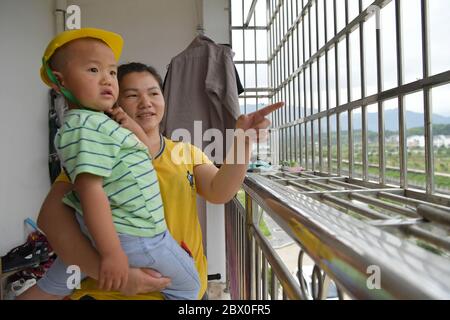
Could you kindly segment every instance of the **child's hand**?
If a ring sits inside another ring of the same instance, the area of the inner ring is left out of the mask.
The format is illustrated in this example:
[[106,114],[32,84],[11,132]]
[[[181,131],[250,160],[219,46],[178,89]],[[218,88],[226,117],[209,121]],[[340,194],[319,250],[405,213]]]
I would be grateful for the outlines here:
[[122,289],[126,286],[128,279],[128,272],[129,268],[128,263],[128,259],[122,250],[118,250],[112,254],[106,255],[101,258],[100,270],[99,275],[99,289],[109,291],[111,290],[118,291]]
[[130,117],[121,107],[117,106],[117,107],[112,108],[109,112],[112,118],[122,126],[137,135],[142,129],[139,124],[137,124],[135,120]]

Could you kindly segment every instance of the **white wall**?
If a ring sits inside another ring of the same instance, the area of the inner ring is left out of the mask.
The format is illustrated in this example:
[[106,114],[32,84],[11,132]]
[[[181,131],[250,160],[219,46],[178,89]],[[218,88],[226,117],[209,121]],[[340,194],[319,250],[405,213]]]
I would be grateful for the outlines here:
[[[207,245],[208,273],[213,274],[220,273],[222,277],[218,282],[225,282],[226,278],[225,236],[224,205],[214,205],[207,202],[207,226],[206,237]],[[206,35],[212,39],[217,43],[230,43],[229,36],[229,5],[228,0],[203,0],[203,25]]]
[[229,0],[203,0],[203,22],[206,35],[212,39],[217,43],[226,44],[230,44],[229,29]]
[[54,20],[53,16],[54,0],[0,0],[0,109],[2,113],[2,122],[0,126],[0,144],[2,148],[0,163],[0,255],[4,255],[11,248],[20,244],[25,240],[26,234],[23,221],[27,217],[36,218],[41,204],[50,186],[47,161],[48,157],[48,126],[47,122],[48,106],[48,89],[41,81],[39,76],[40,60],[47,43],[54,35]]
[[104,0],[68,0],[66,3],[80,5],[81,13],[81,27],[95,27],[110,30],[121,34],[125,42],[121,63],[137,61],[152,65],[156,68],[163,78],[166,72],[166,68],[172,58],[182,51],[189,45],[196,35],[196,28],[198,21],[195,0]]

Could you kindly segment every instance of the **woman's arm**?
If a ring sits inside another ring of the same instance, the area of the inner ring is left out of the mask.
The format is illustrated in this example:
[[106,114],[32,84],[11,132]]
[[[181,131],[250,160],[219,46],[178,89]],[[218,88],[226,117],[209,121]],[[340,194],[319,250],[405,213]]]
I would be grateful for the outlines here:
[[98,275],[100,259],[99,255],[90,242],[83,234],[75,217],[73,209],[63,204],[62,199],[65,194],[72,190],[72,184],[63,182],[54,183],[41,208],[37,222],[39,227],[44,231],[52,247],[57,254],[67,265],[79,265],[85,274],[93,278],[98,280]]
[[[83,272],[92,278],[98,279],[98,274],[100,263],[100,259],[99,255],[88,239],[84,236],[74,215],[74,211],[69,207],[62,203],[62,199],[65,194],[72,190],[72,184],[63,182],[54,183],[41,208],[37,222],[39,226],[45,233],[54,250],[63,261],[68,265],[78,265]],[[130,268],[127,285],[121,292],[127,295],[134,295],[140,293],[156,292],[162,290],[170,284],[170,279],[161,277],[155,270]]]
[[[265,117],[272,112],[282,107],[285,103],[276,103],[253,113],[239,117],[236,124],[237,133],[236,133],[232,147],[228,153],[224,163],[219,170],[212,165],[208,164],[200,165],[194,168],[194,174],[198,193],[208,201],[217,204],[226,203],[232,199],[242,185],[248,165],[251,154],[252,143],[266,139],[267,131],[264,130],[269,127],[270,121]],[[249,133],[255,133],[250,136]]]
[[237,163],[236,158],[232,159],[229,155],[236,155],[237,147],[238,145],[236,137],[231,149],[234,149],[234,153],[230,152],[229,153],[224,163],[219,170],[213,164],[205,164],[194,167],[194,174],[198,193],[205,199],[210,202],[216,204],[221,204],[226,203],[231,200],[239,189],[243,182],[248,165],[248,163],[250,156],[250,142],[245,142],[245,162],[240,164]]

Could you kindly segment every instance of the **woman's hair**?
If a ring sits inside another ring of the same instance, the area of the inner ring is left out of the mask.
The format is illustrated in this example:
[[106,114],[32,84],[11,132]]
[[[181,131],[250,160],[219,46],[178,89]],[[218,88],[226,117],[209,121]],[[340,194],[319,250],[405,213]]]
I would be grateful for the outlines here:
[[155,79],[157,81],[160,88],[162,91],[163,84],[162,79],[158,72],[157,73],[156,69],[151,66],[146,65],[141,63],[134,62],[130,62],[132,63],[123,64],[118,67],[118,71],[117,75],[119,84],[126,75],[130,73],[137,72],[147,72],[151,74]]

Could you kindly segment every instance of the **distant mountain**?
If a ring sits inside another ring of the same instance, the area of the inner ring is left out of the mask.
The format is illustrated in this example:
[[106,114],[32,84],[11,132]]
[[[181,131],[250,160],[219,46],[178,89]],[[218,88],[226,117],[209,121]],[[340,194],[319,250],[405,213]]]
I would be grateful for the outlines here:
[[[406,125],[407,129],[424,127],[424,115],[421,113],[407,111],[405,115],[406,121]],[[385,131],[398,131],[399,126],[398,123],[398,110],[385,110]],[[378,131],[378,113],[368,113],[368,131]],[[450,124],[450,117],[441,116],[441,115],[434,114],[432,117],[432,122],[434,125],[439,124]],[[361,120],[359,119],[354,122],[354,126],[355,130],[360,130],[362,127]]]
[[[406,115],[406,123],[407,129],[418,128],[424,127],[424,117],[423,113],[419,113],[415,112],[407,111],[405,117]],[[398,110],[392,109],[385,111],[385,131],[398,131]],[[378,113],[368,113],[368,131],[378,131]],[[433,114],[432,121],[434,125],[439,124],[450,124],[450,117],[448,117],[436,114]],[[362,122],[361,117],[357,117],[353,122],[354,130],[362,130]],[[247,104],[246,108],[247,114],[256,110],[256,105]],[[259,109],[265,106],[263,105],[259,105]],[[241,107],[243,113],[245,108]]]

